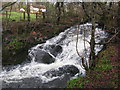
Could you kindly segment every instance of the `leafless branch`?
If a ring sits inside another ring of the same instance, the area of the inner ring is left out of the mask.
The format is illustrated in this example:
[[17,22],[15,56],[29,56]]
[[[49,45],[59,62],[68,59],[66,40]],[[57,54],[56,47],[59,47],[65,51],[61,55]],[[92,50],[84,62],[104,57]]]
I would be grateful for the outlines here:
[[84,58],[84,57],[79,54],[78,47],[77,48],[78,43],[78,39],[79,29],[79,25],[77,29],[78,31],[77,36],[76,47],[76,51],[79,57]]
[[84,39],[83,40],[90,44],[90,42],[88,40]]
[[4,10],[6,8],[15,4],[18,0],[14,2],[9,2],[1,6],[3,7],[1,9],[0,12]]
[[83,67],[86,69],[84,70],[88,70],[87,66],[84,64],[84,57],[79,54],[78,47],[77,48],[78,43],[78,39],[79,29],[79,24],[77,30],[78,31],[77,36],[76,47],[76,51],[79,57],[81,58]]
[[111,37],[106,43],[106,44],[110,42],[119,32],[119,31]]
[[116,36],[119,32],[119,31],[113,35],[107,42],[102,42],[104,43],[100,42],[102,43],[95,43],[100,45],[104,44],[108,44],[112,39],[116,37]]

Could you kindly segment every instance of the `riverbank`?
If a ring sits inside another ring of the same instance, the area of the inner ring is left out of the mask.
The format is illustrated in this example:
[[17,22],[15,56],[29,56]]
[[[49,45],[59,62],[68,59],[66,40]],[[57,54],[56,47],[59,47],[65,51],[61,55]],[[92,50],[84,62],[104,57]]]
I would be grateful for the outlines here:
[[118,67],[119,67],[119,61],[120,57],[118,56],[120,52],[120,46],[119,48],[120,42],[120,38],[116,38],[116,41],[114,42],[112,42],[106,45],[105,49],[101,51],[98,55],[96,67],[95,66],[94,70],[91,70],[87,72],[87,76],[83,77],[80,77],[76,79],[69,81],[68,82],[67,88],[119,88],[119,79],[118,81],[119,71],[120,71]]

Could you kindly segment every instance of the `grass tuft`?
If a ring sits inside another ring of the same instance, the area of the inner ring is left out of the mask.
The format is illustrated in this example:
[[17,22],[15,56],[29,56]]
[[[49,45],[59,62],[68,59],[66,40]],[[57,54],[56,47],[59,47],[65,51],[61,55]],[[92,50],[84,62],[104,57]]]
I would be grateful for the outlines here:
[[110,64],[101,64],[95,68],[95,72],[96,71],[108,70],[112,69],[112,65]]
[[79,78],[71,80],[67,82],[67,88],[83,88],[84,86],[84,84],[83,77],[79,77]]

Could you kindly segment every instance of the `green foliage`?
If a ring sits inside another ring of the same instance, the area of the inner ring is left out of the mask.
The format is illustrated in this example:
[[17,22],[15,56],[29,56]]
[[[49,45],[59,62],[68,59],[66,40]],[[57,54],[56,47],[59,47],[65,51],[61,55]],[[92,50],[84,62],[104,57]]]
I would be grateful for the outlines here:
[[53,31],[53,35],[55,35],[59,33],[59,29],[57,29]]
[[110,60],[106,59],[104,59],[99,62],[103,63],[107,64],[105,63],[110,63]]
[[102,64],[98,66],[97,67],[95,70],[95,71],[108,70],[112,69],[112,65],[110,64]]
[[103,56],[100,56],[100,59],[98,63],[96,69],[95,67],[95,71],[109,70],[112,69],[112,65],[109,63],[111,62],[109,58],[111,58],[109,57],[115,53],[115,48],[111,46],[107,48],[109,49],[104,51],[100,54]]
[[23,5],[22,8],[26,10],[27,6],[26,8],[26,5]]
[[84,84],[83,77],[79,77],[79,78],[71,80],[67,82],[67,88],[76,88],[74,87],[80,88],[84,88]]
[[100,80],[102,76],[101,74],[97,74],[95,77],[96,80]]
[[57,33],[57,31],[55,31],[54,30],[53,35],[56,35]]
[[2,19],[2,15],[0,15],[0,19]]
[[[100,54],[98,64],[97,62],[95,69],[94,67],[94,71],[89,71],[92,72],[87,74],[89,75],[84,78],[80,77],[70,81],[68,81],[67,86],[67,88],[77,88],[75,87],[80,88],[85,88],[87,84],[89,85],[90,84],[91,86],[91,83],[95,83],[91,80],[91,77],[95,79],[96,80],[100,81],[102,77],[103,77],[105,76],[101,73],[98,73],[103,71],[106,70],[104,71],[111,70],[113,67],[112,63],[111,65],[110,57],[116,53],[114,52],[116,52],[114,47],[110,46],[107,48],[107,50],[102,51]],[[111,87],[112,85],[111,83],[111,85],[109,84]],[[95,72],[97,73],[94,73]]]
[[9,45],[11,48],[11,49],[15,50],[19,50],[19,49],[24,47],[24,43],[19,41],[15,39],[14,41],[13,39],[13,41],[9,43]]

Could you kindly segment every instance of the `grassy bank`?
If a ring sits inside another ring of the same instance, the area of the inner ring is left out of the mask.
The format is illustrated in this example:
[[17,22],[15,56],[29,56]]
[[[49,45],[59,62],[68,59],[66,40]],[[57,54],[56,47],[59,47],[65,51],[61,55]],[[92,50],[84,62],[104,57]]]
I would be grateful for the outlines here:
[[118,55],[119,55],[120,48],[118,48],[120,40],[120,39],[116,42],[108,44],[106,48],[102,51],[99,54],[97,60],[98,61],[95,68],[93,69],[95,70],[91,70],[87,72],[87,76],[83,77],[80,77],[76,79],[69,81],[68,80],[68,84],[67,88],[118,88],[119,84],[118,86],[119,82],[118,77],[119,71],[118,66],[119,68],[119,59]]
[[[21,12],[8,12],[7,14],[8,14],[6,18],[6,14],[7,13],[2,13],[0,16],[0,18],[3,18],[5,20],[14,21],[12,20],[17,21],[23,20],[23,13]],[[30,14],[31,20],[32,21],[36,20],[36,15],[34,14]],[[26,18],[24,19],[27,20],[27,16],[28,18],[27,13],[25,13]]]

